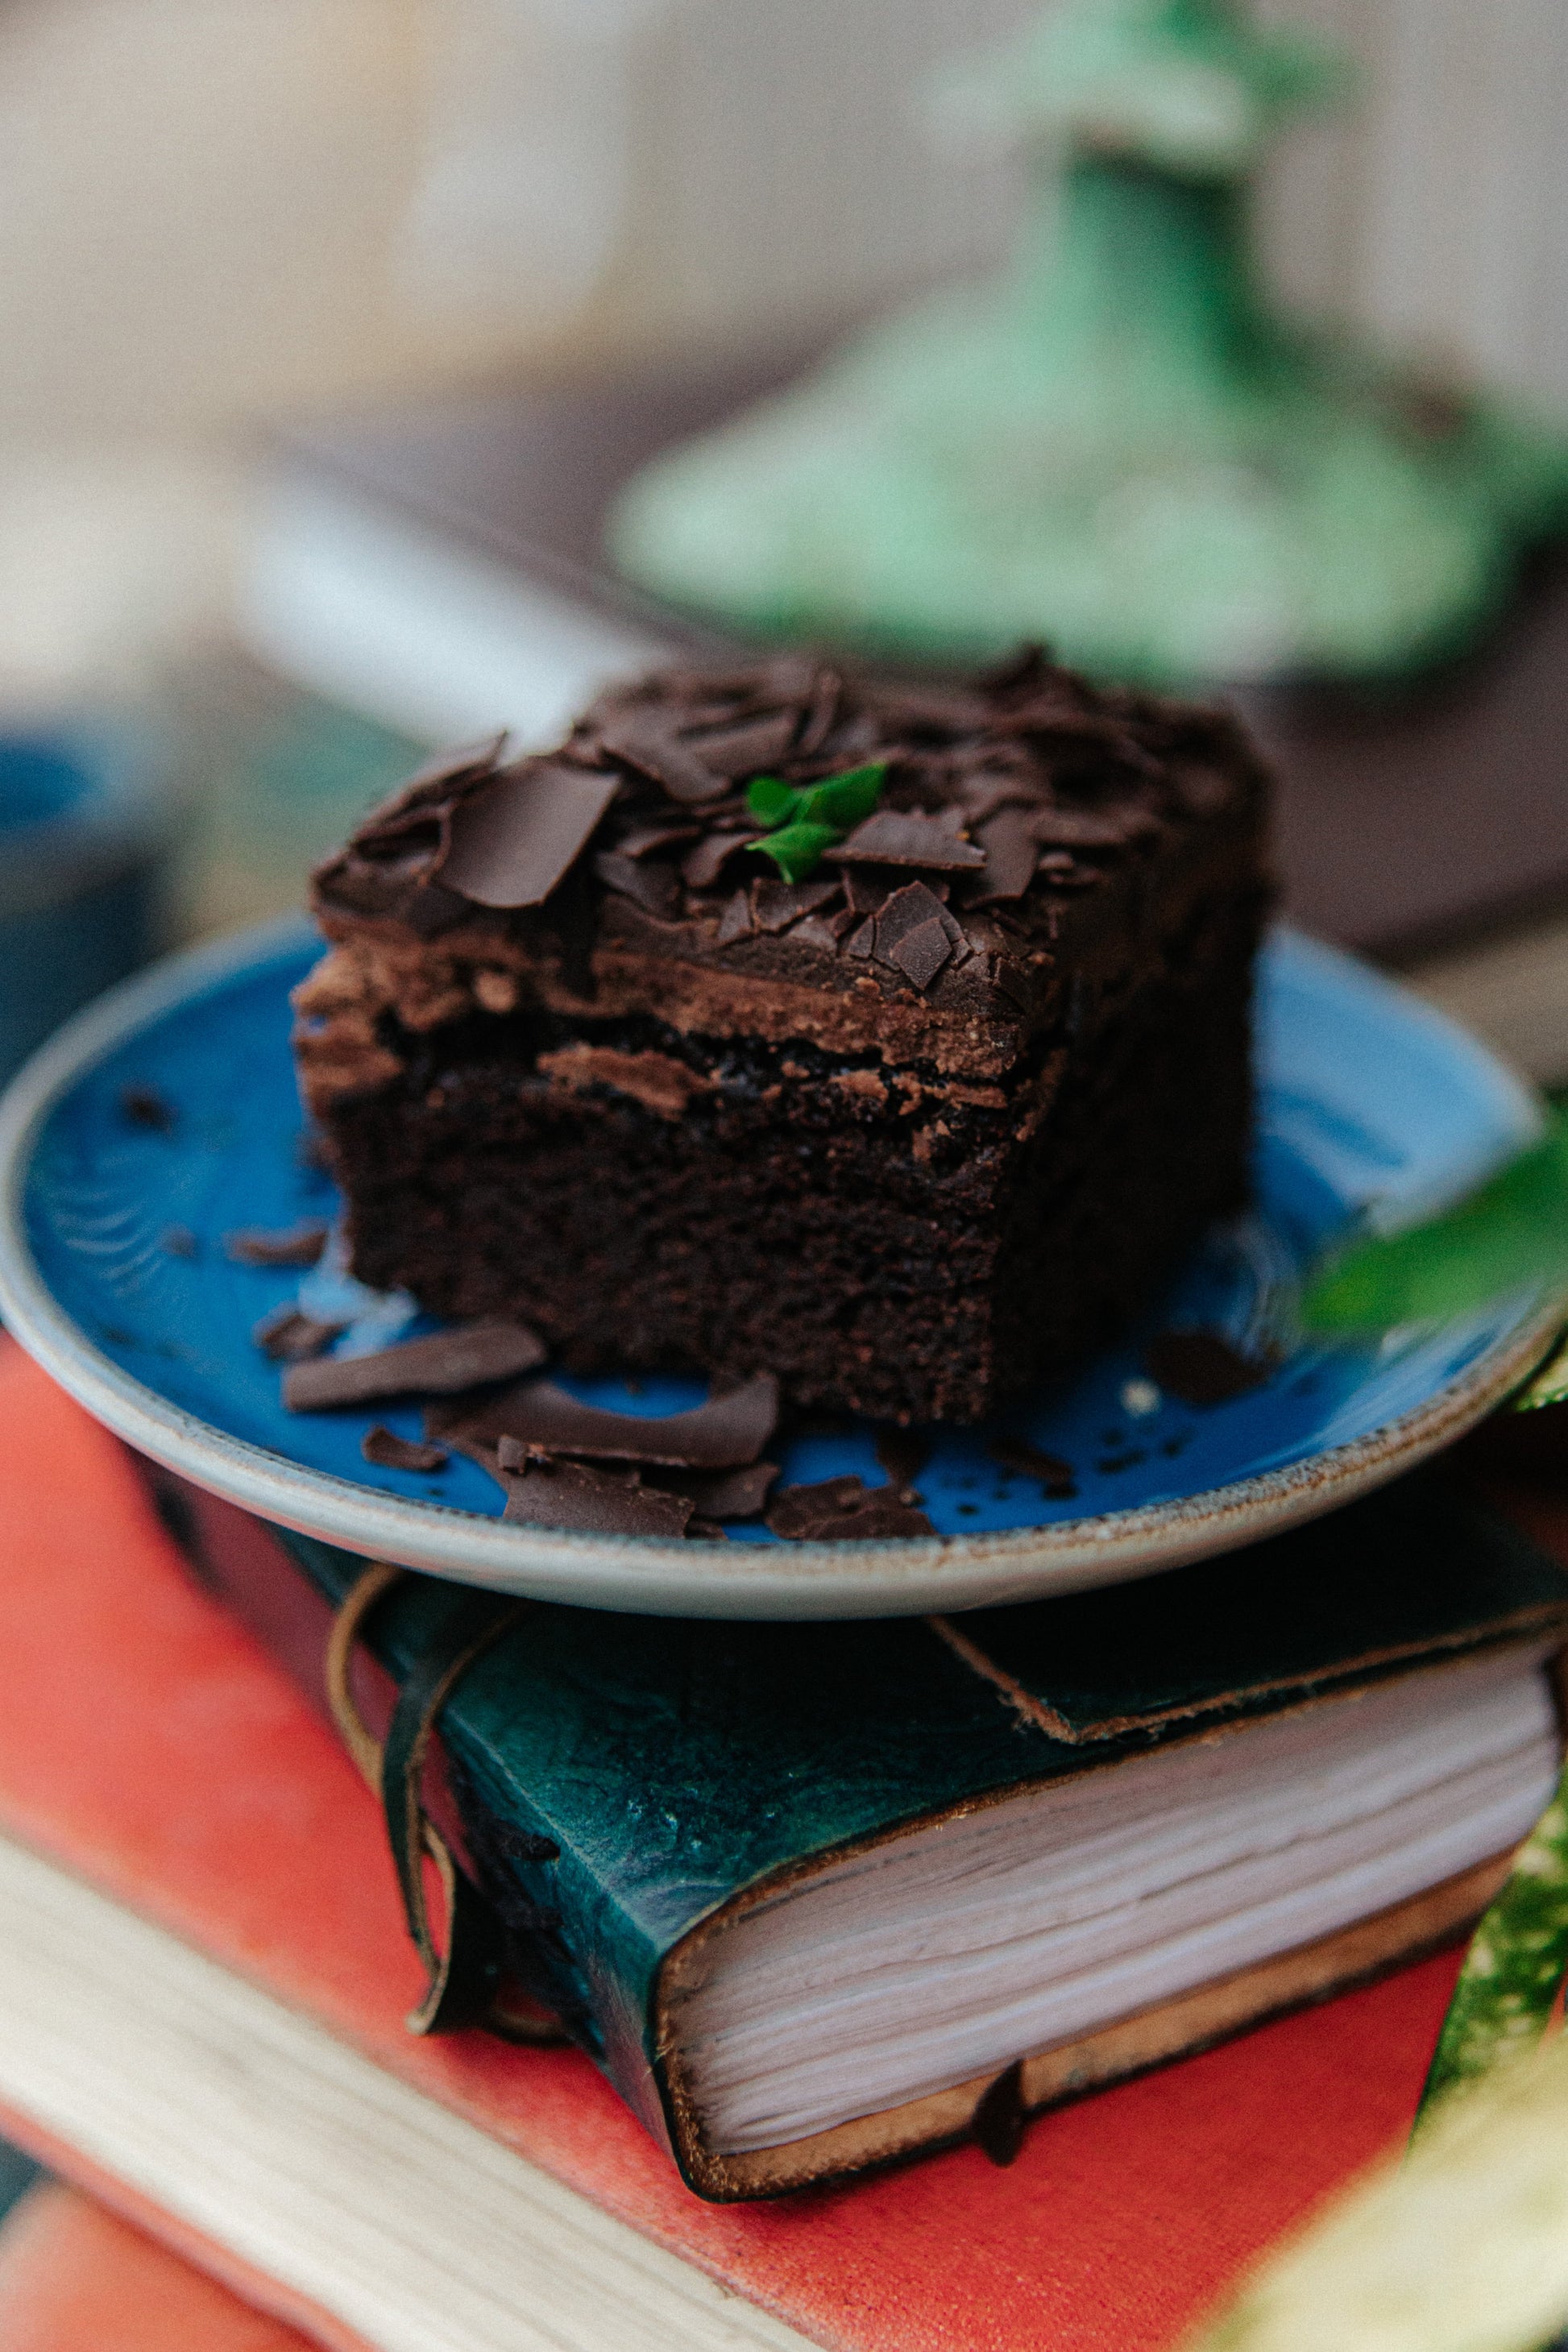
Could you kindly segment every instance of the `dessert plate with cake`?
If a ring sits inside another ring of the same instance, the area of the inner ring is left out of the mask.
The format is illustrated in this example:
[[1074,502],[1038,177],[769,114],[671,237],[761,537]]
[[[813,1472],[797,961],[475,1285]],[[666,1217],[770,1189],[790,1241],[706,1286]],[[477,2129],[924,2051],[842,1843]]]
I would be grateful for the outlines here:
[[503,738],[438,761],[363,824],[315,878],[315,920],[188,955],[102,1002],[41,1055],[7,1098],[0,1307],[24,1342],[99,1416],[151,1455],[264,1516],[365,1554],[507,1590],[622,1610],[740,1616],[842,1616],[957,1609],[1128,1578],[1234,1546],[1337,1505],[1452,1440],[1532,1368],[1563,1310],[1537,1293],[1362,1347],[1304,1346],[1293,1318],[1301,1276],[1338,1237],[1427,1213],[1528,1141],[1539,1117],[1529,1093],[1463,1033],[1343,956],[1268,926],[1268,779],[1227,714],[1085,683],[1032,654],[961,687],[852,677],[802,656],[659,673],[605,693],[553,752],[513,758]]

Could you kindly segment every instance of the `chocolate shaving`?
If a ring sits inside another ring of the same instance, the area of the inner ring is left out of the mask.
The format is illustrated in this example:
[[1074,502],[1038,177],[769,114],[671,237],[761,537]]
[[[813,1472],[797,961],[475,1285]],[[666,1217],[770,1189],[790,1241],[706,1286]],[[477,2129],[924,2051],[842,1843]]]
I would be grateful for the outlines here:
[[128,1124],[151,1132],[164,1134],[172,1132],[176,1123],[176,1113],[164,1096],[154,1087],[143,1085],[128,1085],[121,1088],[118,1098],[121,1114]]
[[548,1352],[537,1334],[522,1324],[498,1318],[483,1318],[359,1356],[325,1358],[294,1365],[285,1375],[282,1399],[289,1411],[319,1411],[408,1394],[452,1395],[484,1383],[514,1377],[541,1364]]
[[752,922],[750,893],[744,889],[737,889],[728,901],[721,917],[716,936],[716,945],[727,946],[752,935]]
[[674,869],[660,863],[642,863],[613,852],[598,852],[594,857],[594,869],[598,878],[613,890],[633,901],[656,919],[671,920],[679,909],[679,886]]
[[839,894],[837,879],[790,883],[781,880],[763,879],[753,885],[752,895],[752,924],[757,930],[772,934],[780,934],[803,917],[822,907]]
[[714,832],[702,838],[682,861],[681,872],[687,885],[695,889],[707,889],[717,882],[729,860],[750,845],[760,836],[754,829],[744,833]]
[[1192,1406],[1208,1407],[1226,1402],[1268,1381],[1272,1367],[1242,1355],[1223,1335],[1205,1330],[1180,1330],[1160,1334],[1149,1344],[1145,1358],[1149,1372],[1158,1386]]
[[363,1459],[375,1465],[426,1474],[441,1471],[447,1467],[450,1457],[446,1448],[430,1443],[403,1438],[381,1424],[374,1425],[362,1438],[361,1450]]
[[697,805],[720,799],[728,793],[730,778],[709,768],[692,747],[681,740],[672,726],[647,713],[638,712],[620,716],[598,730],[598,740],[605,751],[662,787],[670,797],[684,805]]
[[785,758],[795,738],[796,714],[790,709],[689,739],[691,749],[699,754],[704,765],[731,781],[747,778],[771,768]]
[[935,895],[921,880],[906,884],[885,899],[876,915],[879,952],[883,952],[906,933],[933,920],[940,922],[942,908]]
[[507,1499],[502,1517],[507,1522],[570,1532],[682,1538],[694,1512],[689,1499],[637,1485],[575,1462],[531,1461],[521,1474],[504,1474]]
[[810,701],[802,726],[797,752],[800,758],[810,758],[823,749],[832,732],[840,709],[844,690],[844,680],[834,669],[824,667],[817,671],[813,680]]
[[877,1431],[874,1443],[877,1459],[904,1502],[918,1500],[911,1493],[912,1485],[931,1455],[931,1441],[919,1432],[895,1427],[884,1427]]
[[1025,822],[1031,838],[1042,845],[1069,848],[1115,848],[1160,831],[1159,822],[1151,813],[1140,807],[1121,807],[1100,810],[1050,806],[1035,808]]
[[763,1460],[745,1467],[711,1474],[683,1472],[669,1474],[669,1479],[705,1518],[714,1521],[752,1519],[763,1514],[770,1490],[779,1475],[778,1465]]
[[811,1486],[790,1487],[776,1496],[765,1517],[771,1531],[789,1540],[871,1540],[931,1535],[935,1532],[924,1512],[904,1502],[891,1487],[868,1488],[858,1475],[844,1475]]
[[844,870],[842,880],[845,895],[850,908],[858,915],[874,915],[899,884],[885,871],[861,870],[851,867]]
[[500,909],[542,905],[580,856],[619,788],[616,777],[559,762],[531,761],[505,770],[452,812],[447,850],[437,869],[442,886],[476,903]]
[[699,828],[693,824],[635,824],[615,840],[614,848],[622,856],[639,859],[659,850],[699,839]]
[[888,959],[900,969],[918,990],[927,989],[952,958],[954,950],[942,923],[934,919],[902,935],[887,951]]
[[288,1303],[263,1318],[252,1328],[253,1342],[271,1360],[288,1363],[304,1362],[321,1355],[346,1327],[345,1323],[317,1320]]
[[978,839],[985,856],[984,871],[964,894],[964,904],[978,905],[1022,898],[1034,877],[1038,856],[1037,837],[1030,830],[1030,822],[1016,807],[1007,806],[990,818],[979,829]]
[[962,840],[943,818],[889,809],[879,809],[856,827],[843,843],[825,853],[828,862],[843,865],[883,864],[937,871],[976,871],[985,865],[985,852],[976,845]]
[[318,1220],[304,1220],[289,1228],[273,1231],[259,1229],[240,1229],[224,1237],[224,1250],[230,1262],[252,1266],[300,1268],[313,1266],[321,1258],[328,1234],[327,1224]]
[[740,1388],[710,1398],[695,1410],[667,1416],[633,1416],[585,1404],[548,1380],[521,1382],[476,1412],[457,1411],[438,1418],[437,1433],[492,1446],[504,1435],[514,1439],[524,1448],[603,1460],[655,1464],[700,1470],[727,1469],[757,1462],[777,1422],[779,1402],[777,1380],[771,1374],[760,1374]]
[[1078,1494],[1077,1475],[1071,1464],[1020,1437],[1004,1436],[994,1439],[987,1448],[990,1457],[1009,1472],[1039,1480],[1047,1499],[1068,1499]]

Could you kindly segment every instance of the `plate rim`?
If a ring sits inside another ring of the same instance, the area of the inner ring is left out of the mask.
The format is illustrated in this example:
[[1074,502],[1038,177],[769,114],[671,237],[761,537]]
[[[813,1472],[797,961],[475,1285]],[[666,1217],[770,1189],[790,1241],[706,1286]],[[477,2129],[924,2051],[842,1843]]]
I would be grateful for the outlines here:
[[[64,1093],[129,1035],[196,995],[312,940],[308,919],[290,915],[166,957],[78,1013],[27,1062],[0,1099],[0,1317],[30,1355],[97,1420],[138,1450],[205,1490],[275,1523],[360,1554],[492,1590],[618,1612],[781,1621],[942,1613],[1137,1580],[1281,1532],[1374,1488],[1451,1444],[1531,1371],[1562,1328],[1564,1304],[1553,1297],[1428,1399],[1378,1428],[1305,1460],[1180,1498],[1039,1527],[860,1542],[724,1547],[522,1528],[434,1500],[385,1495],[219,1431],[123,1370],[89,1340],[51,1292],[33,1257],[24,1222],[24,1192],[37,1131]],[[1458,1024],[1415,999],[1415,1007],[1533,1098],[1507,1066]],[[1314,939],[1309,944],[1358,969],[1357,961]]]

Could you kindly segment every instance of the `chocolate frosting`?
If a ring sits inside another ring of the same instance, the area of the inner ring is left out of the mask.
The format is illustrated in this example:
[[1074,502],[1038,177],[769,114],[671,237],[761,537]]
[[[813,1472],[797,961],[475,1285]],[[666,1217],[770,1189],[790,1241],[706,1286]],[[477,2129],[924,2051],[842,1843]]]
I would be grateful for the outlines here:
[[[1238,724],[1226,712],[1091,685],[1031,651],[991,675],[955,688],[850,676],[799,656],[721,669],[669,668],[600,696],[553,752],[508,761],[504,738],[437,761],[374,814],[314,877],[314,907],[341,950],[300,992],[300,1062],[313,1101],[384,1082],[399,1066],[383,1014],[416,1034],[477,1010],[500,1013],[526,998],[571,1013],[650,1013],[680,1031],[802,1038],[975,1078],[1010,1068],[1041,1024],[1059,1018],[1063,972],[1092,962],[1096,940],[1124,959],[1155,863],[1165,891],[1201,888],[1205,868],[1258,835],[1267,779]],[[879,806],[793,883],[763,851],[747,790],[763,774],[803,788],[871,763],[884,767]]]

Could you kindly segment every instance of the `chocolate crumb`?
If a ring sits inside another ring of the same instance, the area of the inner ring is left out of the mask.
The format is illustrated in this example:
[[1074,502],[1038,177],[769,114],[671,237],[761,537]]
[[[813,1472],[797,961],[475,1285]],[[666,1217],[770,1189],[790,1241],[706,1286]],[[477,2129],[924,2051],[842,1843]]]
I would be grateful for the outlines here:
[[437,1444],[404,1438],[377,1423],[363,1435],[360,1448],[364,1460],[376,1465],[427,1474],[446,1469],[450,1458],[447,1449]]
[[252,1339],[258,1349],[272,1360],[289,1363],[306,1361],[321,1355],[346,1327],[342,1322],[320,1321],[306,1315],[292,1305],[286,1304],[261,1318],[253,1328]]
[[510,1378],[542,1362],[547,1352],[541,1339],[524,1324],[488,1318],[362,1355],[329,1357],[293,1365],[284,1377],[283,1402],[290,1412],[318,1411],[407,1394],[453,1395],[481,1384]]
[[1195,1329],[1164,1332],[1150,1342],[1145,1360],[1151,1376],[1160,1387],[1191,1405],[1206,1408],[1228,1402],[1268,1381],[1272,1367],[1242,1355],[1222,1334]]
[[320,1220],[304,1220],[289,1228],[277,1230],[242,1229],[224,1236],[225,1254],[232,1263],[258,1267],[304,1268],[315,1265],[322,1255],[328,1234],[327,1224]]
[[118,1099],[121,1116],[130,1124],[152,1132],[165,1134],[172,1132],[176,1123],[176,1113],[164,1096],[153,1087],[142,1085],[129,1085],[121,1088]]
[[197,1237],[191,1228],[183,1224],[174,1224],[166,1228],[161,1237],[161,1246],[166,1255],[182,1259],[194,1259],[200,1254]]

